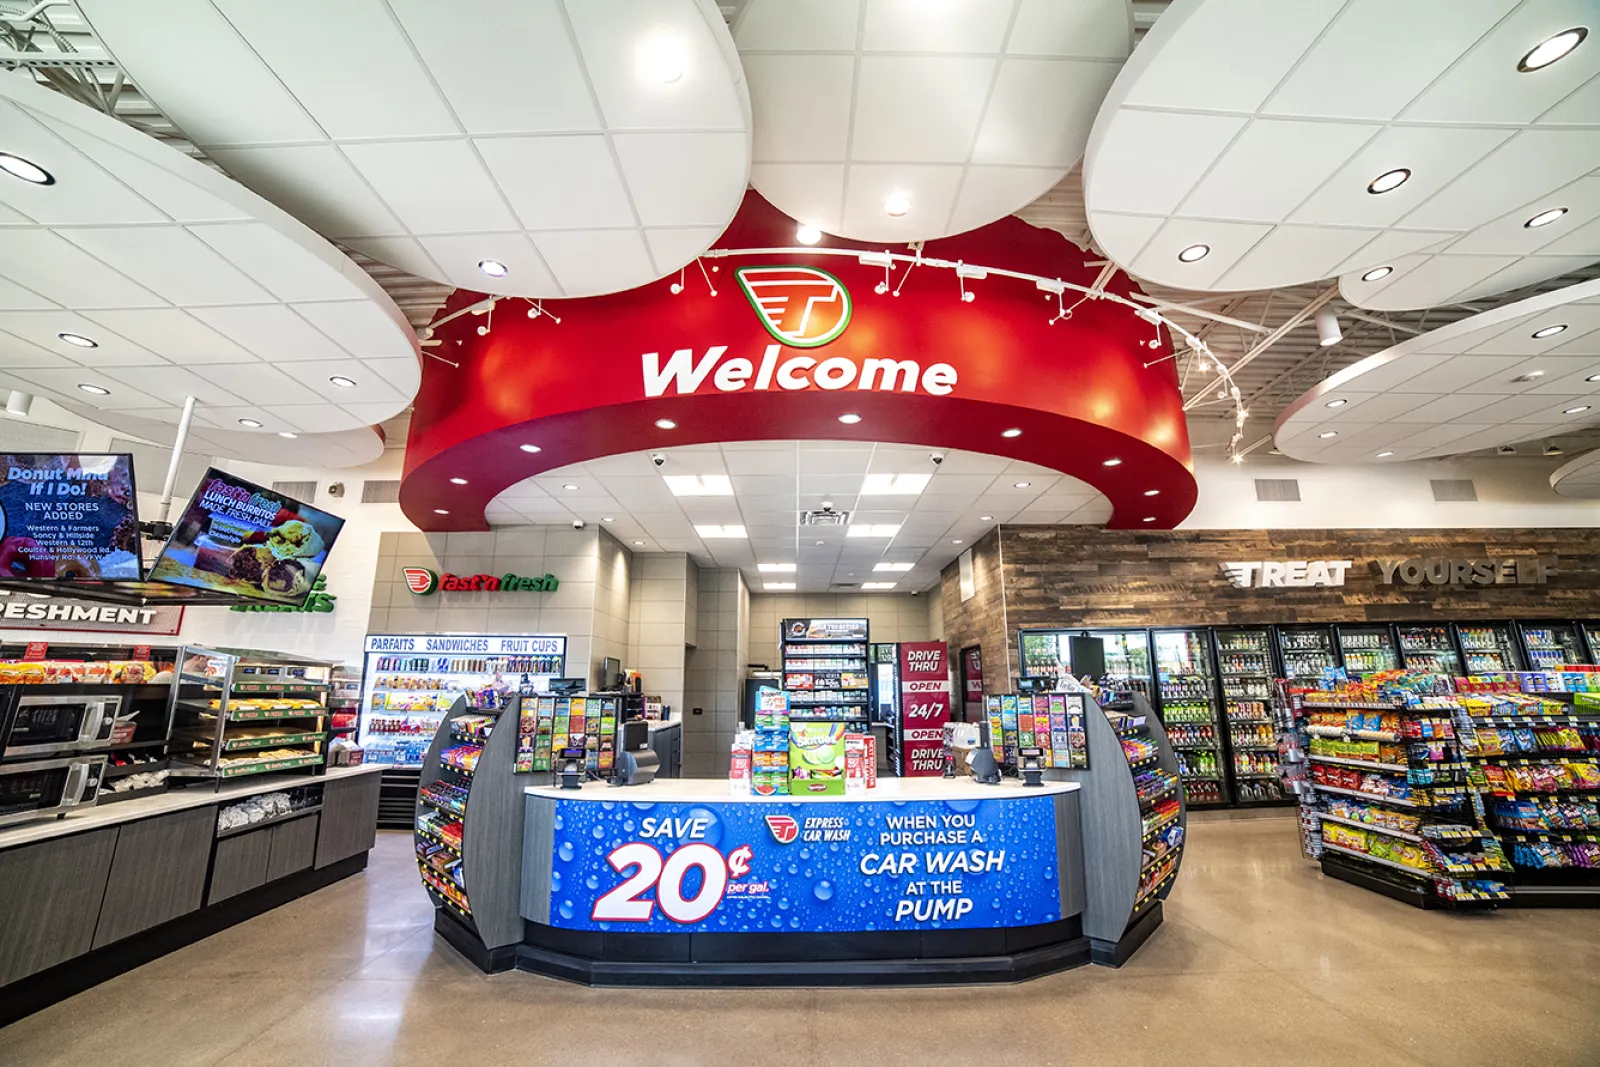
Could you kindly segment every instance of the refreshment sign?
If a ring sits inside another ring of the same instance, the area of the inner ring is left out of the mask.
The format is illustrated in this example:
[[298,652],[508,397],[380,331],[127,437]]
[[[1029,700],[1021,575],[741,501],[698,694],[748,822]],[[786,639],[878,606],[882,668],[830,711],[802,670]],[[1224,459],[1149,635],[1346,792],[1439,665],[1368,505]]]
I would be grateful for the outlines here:
[[0,607],[0,626],[13,629],[74,630],[95,632],[176,635],[180,631],[183,612],[182,606],[130,606],[110,604],[65,597],[23,597],[15,595],[5,599]]
[[1033,925],[1057,921],[1061,916],[1054,798],[1036,796],[923,802],[734,802],[678,803],[555,801],[549,925],[566,929],[630,932],[784,932],[970,929]]
[[139,580],[141,576],[138,522],[131,456],[125,455],[47,454],[0,454],[0,577],[17,579],[70,580]]
[[942,642],[908,642],[900,644],[900,666],[902,725],[900,740],[902,748],[902,774],[906,776],[934,776],[942,774],[944,769],[944,728],[951,718],[951,697],[946,645]]

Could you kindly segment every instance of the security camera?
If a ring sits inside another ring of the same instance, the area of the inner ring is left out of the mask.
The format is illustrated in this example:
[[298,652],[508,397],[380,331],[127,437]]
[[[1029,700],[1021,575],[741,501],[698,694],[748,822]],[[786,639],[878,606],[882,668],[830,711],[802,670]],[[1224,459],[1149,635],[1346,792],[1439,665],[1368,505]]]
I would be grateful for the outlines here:
[[572,527],[576,530],[581,530],[585,528],[586,524],[584,520],[580,519],[576,519],[572,521]]
[[1516,455],[1516,448],[1512,445],[1503,445],[1498,448],[1498,454],[1503,455]]
[[667,456],[663,453],[655,453],[650,457],[653,464],[658,467],[663,466],[667,461]]
[[929,455],[929,458],[934,465],[941,465],[945,458],[945,454],[938,452],[934,452]]
[[335,498],[342,498],[345,493],[345,487],[343,483],[339,482],[334,482],[329,485],[327,489],[328,495]]

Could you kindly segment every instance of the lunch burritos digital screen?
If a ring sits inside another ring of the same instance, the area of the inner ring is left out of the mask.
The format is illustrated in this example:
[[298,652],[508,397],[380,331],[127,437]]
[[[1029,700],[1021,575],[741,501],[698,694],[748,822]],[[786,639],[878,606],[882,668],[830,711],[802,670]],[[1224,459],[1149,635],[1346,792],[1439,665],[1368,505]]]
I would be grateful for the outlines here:
[[131,456],[110,454],[0,454],[0,578],[52,581],[138,580],[141,576],[140,539]]
[[206,473],[152,569],[150,579],[284,604],[301,605],[310,592],[345,521],[298,501],[213,468]]

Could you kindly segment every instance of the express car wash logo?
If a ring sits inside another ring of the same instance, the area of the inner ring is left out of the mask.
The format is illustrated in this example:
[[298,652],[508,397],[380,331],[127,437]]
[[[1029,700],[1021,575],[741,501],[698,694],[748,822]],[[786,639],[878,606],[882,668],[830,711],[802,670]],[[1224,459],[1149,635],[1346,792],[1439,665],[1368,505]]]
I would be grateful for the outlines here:
[[797,820],[787,815],[781,815],[767,814],[764,818],[768,828],[775,840],[780,844],[789,844],[796,840],[799,832],[799,826]]
[[425,568],[407,567],[402,570],[408,589],[415,595],[426,595],[434,593],[439,588],[439,579],[437,573]]
[[839,337],[849,324],[852,308],[850,293],[838,278],[822,270],[797,266],[740,267],[735,274],[742,291],[772,337],[790,347],[807,348],[823,346]]

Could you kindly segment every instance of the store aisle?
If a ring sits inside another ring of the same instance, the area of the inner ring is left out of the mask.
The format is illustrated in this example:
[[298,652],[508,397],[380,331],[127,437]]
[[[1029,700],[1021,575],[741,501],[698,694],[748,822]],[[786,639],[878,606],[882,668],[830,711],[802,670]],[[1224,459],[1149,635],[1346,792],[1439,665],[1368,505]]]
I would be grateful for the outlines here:
[[1293,822],[1277,814],[1262,819],[1204,815],[1192,821],[1190,849],[1163,928],[1124,969],[1084,968],[1019,986],[936,989],[689,991],[591,990],[519,973],[485,978],[433,939],[430,907],[417,882],[406,834],[382,833],[368,872],[243,924],[0,1031],[0,1063],[12,1067],[94,1063],[97,1067],[417,1064],[566,1065],[621,1053],[655,1067],[763,1062],[892,1066],[954,1056],[1001,1064],[1244,1066],[1261,1063],[1576,1067],[1600,1060],[1600,912],[1526,911],[1467,917],[1414,909],[1321,876],[1297,854]]

